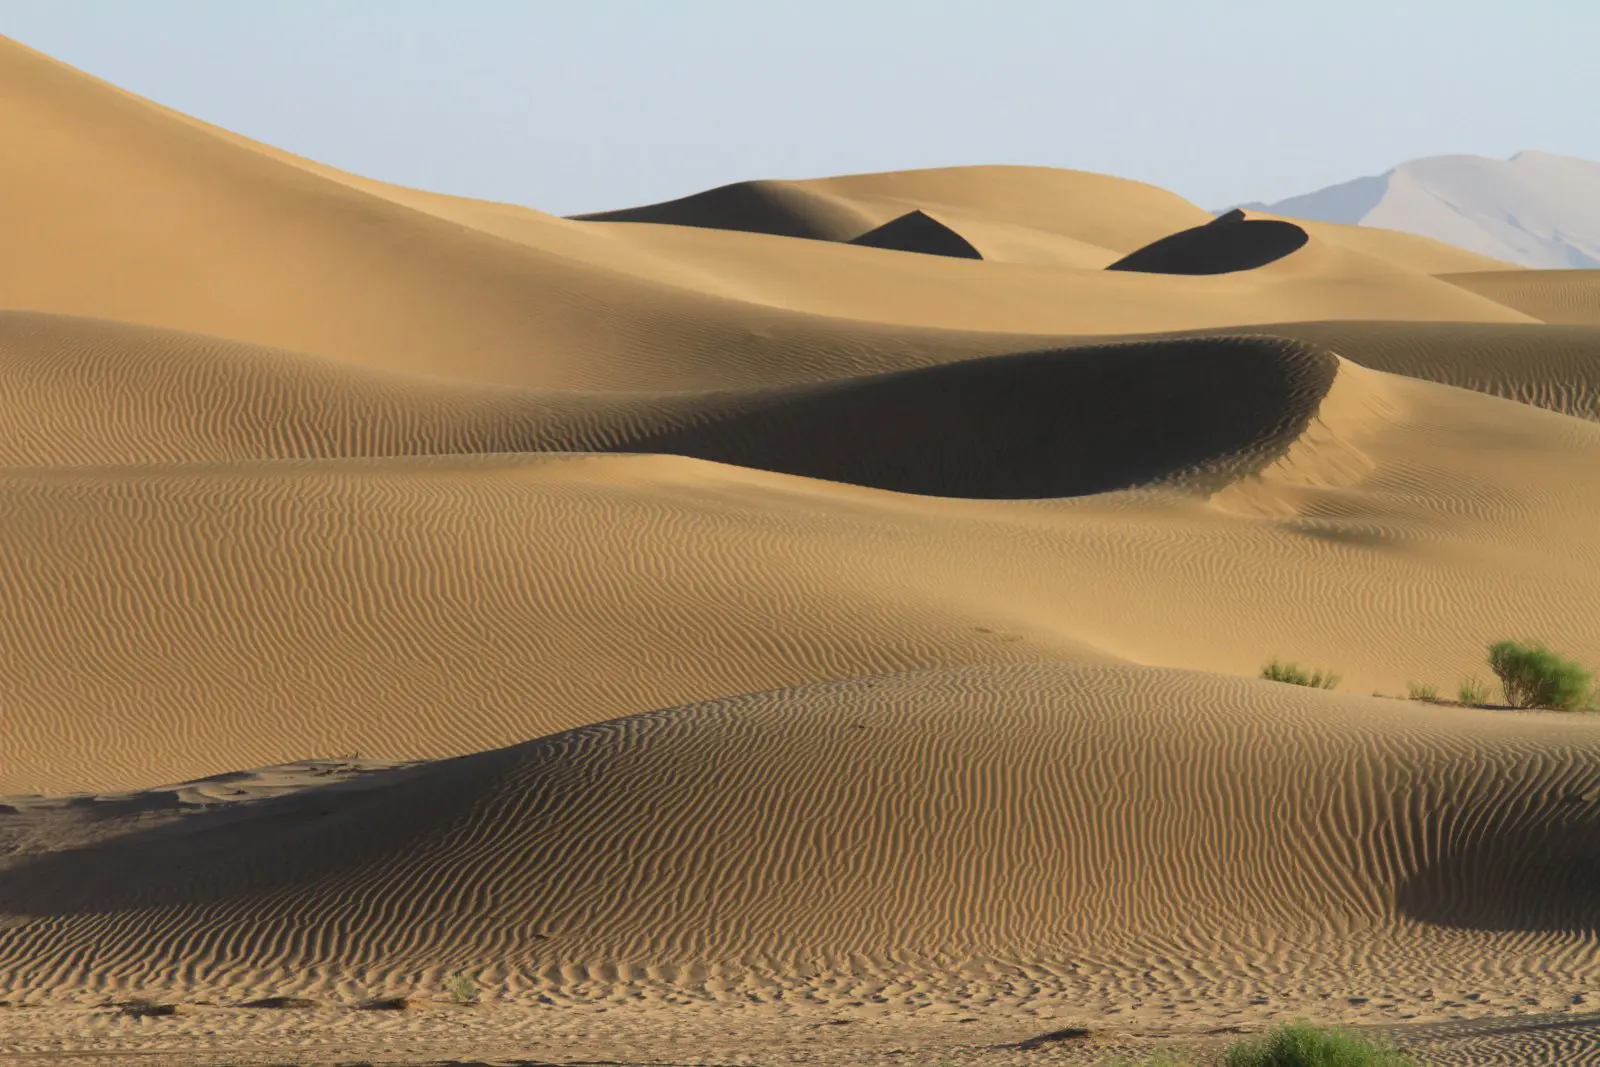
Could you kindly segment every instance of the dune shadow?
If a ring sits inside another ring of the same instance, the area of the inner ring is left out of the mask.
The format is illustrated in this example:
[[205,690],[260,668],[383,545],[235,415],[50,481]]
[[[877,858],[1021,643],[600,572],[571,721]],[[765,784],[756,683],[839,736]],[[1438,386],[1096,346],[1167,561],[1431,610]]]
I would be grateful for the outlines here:
[[[107,824],[123,823],[128,830],[87,846],[12,858],[0,870],[0,916],[51,916],[102,913],[178,905],[204,905],[246,892],[257,896],[301,888],[306,872],[290,859],[309,853],[324,858],[318,876],[331,878],[381,859],[460,818],[480,793],[478,778],[489,775],[519,754],[516,747],[378,772],[362,780],[312,786],[293,793],[209,807],[148,827],[137,817],[147,809],[134,794],[130,800],[85,813]],[[471,763],[481,774],[452,774],[452,768]],[[29,819],[26,811],[0,818]],[[415,796],[426,794],[426,805],[414,804]]]
[[801,185],[776,179],[737,182],[661,203],[569,216],[574,222],[629,222],[734,231],[824,241],[843,241],[872,223],[864,214],[843,203],[819,195]]
[[667,453],[904,493],[979,499],[1070,498],[1177,479],[1210,488],[1252,472],[1279,456],[1306,427],[1336,374],[1337,359],[1316,346],[1259,338],[1210,338],[1065,349],[1007,355],[750,396],[694,426],[633,436],[613,446],[620,450]]
[[1139,249],[1108,266],[1107,270],[1183,275],[1212,275],[1256,269],[1286,257],[1308,243],[1309,235],[1300,226],[1282,220],[1254,220],[1246,218],[1243,211],[1235,209],[1203,225],[1171,234]]
[[982,254],[957,231],[922,211],[914,210],[850,240],[849,244],[884,249],[950,257],[982,260]]
[[1396,898],[1400,911],[1412,918],[1435,925],[1480,931],[1540,933],[1600,933],[1600,807],[1592,792],[1562,795],[1552,800],[1565,811],[1535,825],[1509,825],[1460,844],[1403,883]]

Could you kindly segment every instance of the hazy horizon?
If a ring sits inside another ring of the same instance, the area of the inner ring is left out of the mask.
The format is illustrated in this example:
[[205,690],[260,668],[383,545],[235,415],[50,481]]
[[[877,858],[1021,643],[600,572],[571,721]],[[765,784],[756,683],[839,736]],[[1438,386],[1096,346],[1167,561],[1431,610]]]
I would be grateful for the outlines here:
[[1205,207],[1294,196],[1433,154],[1474,154],[1503,158],[1523,148],[1600,159],[1600,135],[1571,102],[1600,97],[1600,71],[1584,54],[1600,19],[1593,9],[1489,11],[1430,1],[1397,13],[1372,1],[1343,5],[1336,15],[1247,2],[1195,11],[1149,2],[1090,12],[1030,1],[995,10],[956,2],[922,8],[909,20],[896,5],[820,0],[801,9],[752,8],[732,3],[532,5],[490,1],[448,10],[416,2],[228,6],[168,0],[135,6],[86,0],[0,0],[0,32],[128,90],[255,139],[371,177],[450,193],[518,202],[562,215],[655,201],[738,180],[982,163],[1038,164],[1105,172],[1162,185]]

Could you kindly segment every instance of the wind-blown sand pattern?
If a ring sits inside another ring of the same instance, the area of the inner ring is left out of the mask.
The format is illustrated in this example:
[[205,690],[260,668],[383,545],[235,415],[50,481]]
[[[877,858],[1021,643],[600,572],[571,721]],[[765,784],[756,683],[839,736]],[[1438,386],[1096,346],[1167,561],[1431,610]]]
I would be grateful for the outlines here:
[[[1526,272],[1411,235],[1207,212],[1149,185],[1047,168],[980,167],[731,185],[678,200],[575,219],[386,186],[298,159],[177,115],[10,43],[0,46],[0,211],[7,243],[0,269],[0,1048],[11,1063],[117,1051],[197,1064],[497,1059],[680,1062],[1083,1062],[1297,1017],[1386,1028],[1431,1063],[1600,1062],[1600,1027],[1581,1011],[1600,968],[1600,723],[1587,715],[1438,706],[1393,698],[1415,679],[1452,690],[1494,639],[1528,635],[1600,667],[1600,321],[1585,272]],[[1253,677],[1274,656],[1334,667],[1341,689],[1313,692]],[[173,1016],[137,1017],[106,1006],[142,997],[178,1006]],[[482,1002],[454,1006],[444,991],[466,974]],[[408,1011],[357,1011],[372,997],[410,997]]]

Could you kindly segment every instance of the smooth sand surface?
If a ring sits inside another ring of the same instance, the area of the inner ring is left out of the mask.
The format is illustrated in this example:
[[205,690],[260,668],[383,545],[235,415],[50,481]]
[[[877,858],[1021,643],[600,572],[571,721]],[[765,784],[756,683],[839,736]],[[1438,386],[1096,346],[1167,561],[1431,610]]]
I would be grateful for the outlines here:
[[[1083,1062],[1297,1017],[1389,1028],[1435,1063],[1600,1062],[1585,992],[1600,973],[1600,721],[1587,714],[1441,706],[1398,699],[1416,681],[1452,694],[1496,638],[1532,636],[1600,668],[1600,319],[1585,272],[1525,272],[1417,237],[1255,216],[1225,220],[1142,183],[1050,168],[978,167],[731,185],[674,201],[577,219],[387,186],[298,159],[161,109],[14,44],[0,42],[0,221],[0,598],[0,1051],[10,1058],[125,1053],[189,1063],[533,1059],[728,1063],[759,1053],[796,1062]],[[1273,657],[1338,671],[1333,693],[1257,680]],[[177,1005],[166,1017],[120,1012],[133,997]],[[468,976],[481,1002],[452,1004],[451,976]],[[398,996],[409,1010],[359,1011],[368,999]]]

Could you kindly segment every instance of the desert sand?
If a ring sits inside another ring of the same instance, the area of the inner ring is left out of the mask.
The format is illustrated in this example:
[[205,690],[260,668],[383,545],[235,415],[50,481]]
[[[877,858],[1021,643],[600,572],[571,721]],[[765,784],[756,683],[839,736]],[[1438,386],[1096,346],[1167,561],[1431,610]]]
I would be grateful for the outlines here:
[[[1119,1051],[1197,1047],[1293,1018],[1382,1029],[1432,1063],[1600,1063],[1600,1022],[1585,1013],[1600,971],[1600,717],[1405,701],[1407,684],[1482,676],[1489,641],[1533,636],[1600,668],[1600,272],[1525,270],[1417,236],[1249,213],[1220,219],[1164,190],[1100,174],[1000,165],[736,184],[672,201],[572,219],[401,188],[343,173],[215,129],[0,39],[0,515],[0,1056],[14,1063],[137,1062],[1096,1063]],[[1260,680],[1273,657],[1336,669],[1331,693]]]

